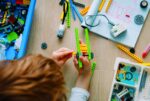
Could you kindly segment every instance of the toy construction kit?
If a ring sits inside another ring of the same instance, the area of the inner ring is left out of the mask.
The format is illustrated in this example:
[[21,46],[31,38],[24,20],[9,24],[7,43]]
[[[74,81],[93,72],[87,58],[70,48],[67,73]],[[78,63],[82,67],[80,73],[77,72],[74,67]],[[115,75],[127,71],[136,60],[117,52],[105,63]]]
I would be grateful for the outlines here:
[[28,38],[31,26],[32,18],[34,10],[35,4],[35,0],[31,0],[31,3],[30,0],[0,0],[0,60],[11,60],[20,58],[24,56],[26,51],[27,41],[28,43]]
[[131,62],[128,60],[121,58],[117,58],[114,66],[114,70],[115,72],[114,77],[110,94],[109,101],[150,101],[150,68],[145,66],[141,64]]

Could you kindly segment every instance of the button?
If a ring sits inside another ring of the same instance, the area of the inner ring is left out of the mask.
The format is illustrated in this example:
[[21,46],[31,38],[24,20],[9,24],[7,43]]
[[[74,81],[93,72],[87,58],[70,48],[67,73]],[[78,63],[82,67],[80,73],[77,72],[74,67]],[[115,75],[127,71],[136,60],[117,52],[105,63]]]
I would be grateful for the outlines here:
[[147,8],[148,4],[149,3],[145,0],[143,0],[143,2],[142,0],[140,4],[141,8]]
[[144,17],[141,15],[136,15],[134,19],[135,24],[140,25],[142,25],[144,22]]

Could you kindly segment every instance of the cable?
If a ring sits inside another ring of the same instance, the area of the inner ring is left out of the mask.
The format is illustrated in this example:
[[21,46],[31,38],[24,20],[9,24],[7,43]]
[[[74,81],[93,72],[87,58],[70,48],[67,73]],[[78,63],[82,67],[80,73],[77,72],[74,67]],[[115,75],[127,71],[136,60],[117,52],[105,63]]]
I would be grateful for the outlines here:
[[102,14],[98,14],[94,15],[87,15],[85,18],[85,24],[90,27],[95,27],[99,25],[100,23],[100,19],[96,25],[92,25],[87,23],[87,20],[92,17],[102,16],[103,17],[109,22],[107,23],[113,26],[116,25],[112,22],[111,22],[107,16]]

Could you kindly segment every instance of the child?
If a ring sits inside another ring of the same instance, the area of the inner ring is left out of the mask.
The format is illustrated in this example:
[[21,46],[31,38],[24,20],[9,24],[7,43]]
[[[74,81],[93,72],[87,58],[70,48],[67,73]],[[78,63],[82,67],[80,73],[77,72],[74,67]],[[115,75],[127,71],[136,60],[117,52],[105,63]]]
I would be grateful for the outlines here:
[[[41,56],[43,55],[29,55],[19,60],[9,61],[4,61],[0,62],[0,101],[67,101],[66,96],[65,82],[64,79],[63,75],[61,71],[61,67],[66,63],[66,61],[72,57],[72,50],[66,48],[62,48],[52,53],[52,58],[48,58]],[[90,61],[88,61],[87,57],[80,57],[80,58],[83,63],[83,65],[82,74],[79,73],[77,78],[76,87],[72,89],[71,96],[69,101],[87,101],[89,97],[89,95],[88,90],[91,76],[90,65]],[[78,71],[79,72],[77,59],[75,57],[74,59],[74,64]]]

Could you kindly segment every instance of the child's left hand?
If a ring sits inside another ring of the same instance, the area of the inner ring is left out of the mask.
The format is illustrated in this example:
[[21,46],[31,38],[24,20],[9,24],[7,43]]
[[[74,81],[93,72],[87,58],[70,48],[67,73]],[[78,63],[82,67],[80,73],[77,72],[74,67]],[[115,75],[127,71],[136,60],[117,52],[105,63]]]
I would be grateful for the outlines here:
[[57,50],[52,53],[52,59],[54,59],[56,63],[60,66],[63,66],[66,62],[66,61],[72,57],[73,50],[66,48],[61,48]]

